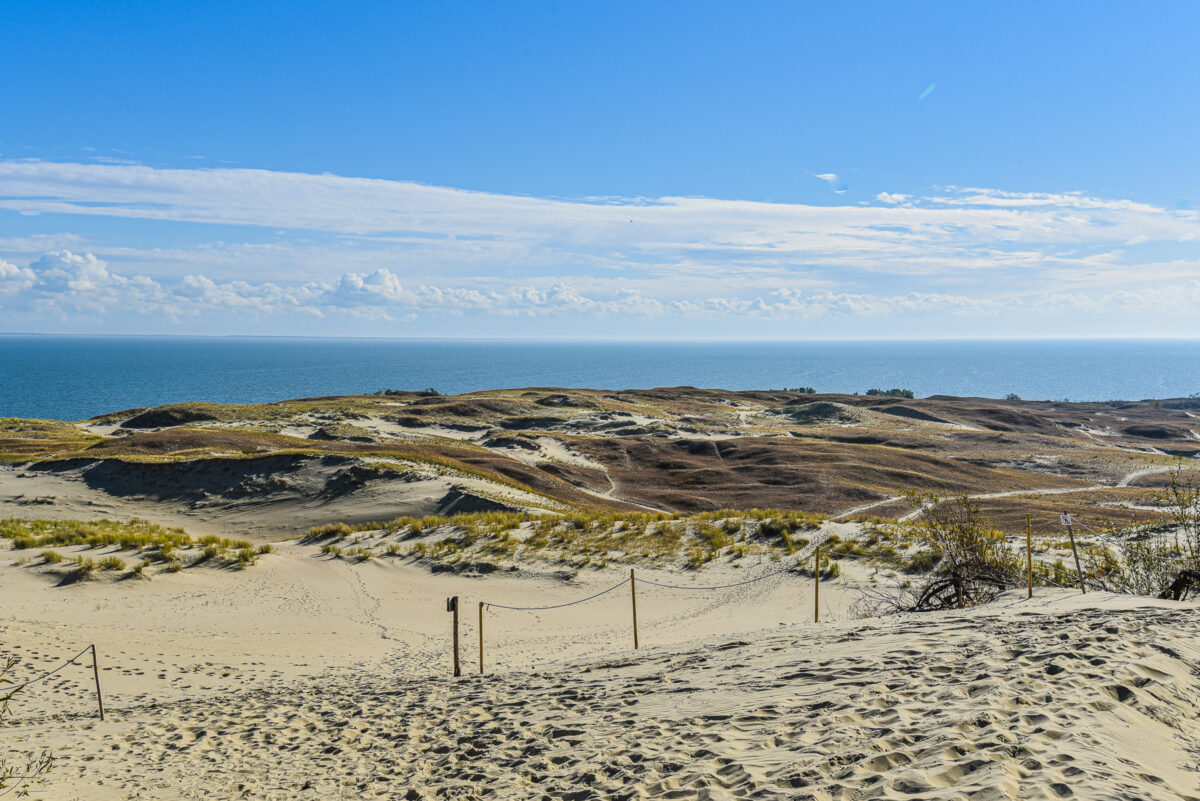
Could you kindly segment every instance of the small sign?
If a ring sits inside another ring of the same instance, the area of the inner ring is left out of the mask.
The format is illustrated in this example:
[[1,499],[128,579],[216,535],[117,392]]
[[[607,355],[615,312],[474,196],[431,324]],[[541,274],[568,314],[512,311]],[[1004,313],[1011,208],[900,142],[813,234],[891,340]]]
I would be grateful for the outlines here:
[[1060,513],[1060,525],[1065,526],[1070,526],[1074,523],[1070,513]]

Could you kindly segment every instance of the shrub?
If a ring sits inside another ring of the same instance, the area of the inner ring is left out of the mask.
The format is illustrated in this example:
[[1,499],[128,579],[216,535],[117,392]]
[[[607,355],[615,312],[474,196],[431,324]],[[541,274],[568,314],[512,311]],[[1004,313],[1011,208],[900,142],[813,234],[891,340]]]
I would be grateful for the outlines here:
[[180,572],[183,568],[183,564],[177,558],[166,563],[162,568],[163,571],[173,573]]
[[108,556],[99,560],[98,567],[102,570],[123,570],[125,567],[125,562],[121,558],[114,556]]
[[1175,528],[1175,544],[1179,551],[1183,563],[1181,567],[1200,571],[1200,488],[1195,484],[1195,473],[1183,474],[1182,464],[1178,464],[1170,470],[1168,487],[1164,492],[1156,494],[1156,500],[1167,507],[1167,519]]
[[63,561],[64,557],[52,550],[42,551],[41,556],[46,564],[56,564]]
[[1003,534],[995,530],[974,501],[967,495],[947,499],[910,490],[905,493],[907,500],[922,512],[917,520],[907,524],[906,534],[937,558],[938,569],[921,584],[911,585],[891,598],[879,599],[894,609],[920,610],[973,605],[991,600],[1007,585],[1018,582],[1021,570],[1017,556],[1008,546]]

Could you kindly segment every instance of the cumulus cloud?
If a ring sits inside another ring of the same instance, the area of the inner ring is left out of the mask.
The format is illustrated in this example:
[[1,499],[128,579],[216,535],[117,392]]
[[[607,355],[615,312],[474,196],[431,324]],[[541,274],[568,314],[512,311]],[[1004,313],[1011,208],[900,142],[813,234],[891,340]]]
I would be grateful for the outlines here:
[[[72,232],[0,238],[0,304],[6,310],[60,317],[141,313],[179,320],[213,314],[402,320],[469,315],[506,317],[679,318],[818,320],[898,316],[996,319],[1003,311],[1042,314],[1178,310],[1200,268],[1196,245],[1200,213],[1072,192],[1020,192],[974,187],[949,187],[923,195],[883,192],[860,204],[818,206],[698,197],[551,199],[502,195],[394,181],[241,169],[161,169],[138,165],[0,161],[0,208],[23,214],[44,212],[132,219],[145,246],[92,242]],[[189,245],[155,241],[156,230],[178,231],[182,223],[201,233],[219,223],[221,239]],[[844,185],[834,172],[815,175],[836,191]],[[1179,290],[1146,291],[1147,284]]]
[[7,307],[26,306],[63,316],[73,312],[145,311],[151,310],[167,312],[169,299],[157,282],[144,275],[127,277],[110,273],[103,262],[90,253],[81,255],[66,251],[46,253],[23,269],[0,261],[0,286],[9,298]]
[[36,276],[30,268],[22,268],[0,259],[0,295],[7,294],[13,294],[27,290],[35,284]]
[[[538,284],[485,278],[470,285],[410,283],[383,267],[370,273],[342,273],[330,281],[287,284],[238,280],[218,281],[202,275],[189,275],[167,285],[144,275],[118,275],[96,256],[65,251],[46,254],[25,268],[0,260],[0,295],[7,309],[23,309],[63,316],[79,311],[93,315],[120,315],[130,312],[173,319],[230,314],[272,317],[299,315],[320,318],[339,315],[368,320],[408,320],[472,314],[505,317],[685,318],[787,320],[857,319],[938,315],[984,317],[1009,312],[1032,312],[1040,314],[1165,311],[1184,312],[1200,301],[1200,280],[1137,292],[1119,290],[1101,294],[1070,292],[981,298],[952,293],[910,292],[895,294],[818,290],[788,287],[743,294],[671,294],[658,285],[633,286],[621,279],[592,279],[577,286],[568,281]],[[717,282],[705,288],[719,289]]]

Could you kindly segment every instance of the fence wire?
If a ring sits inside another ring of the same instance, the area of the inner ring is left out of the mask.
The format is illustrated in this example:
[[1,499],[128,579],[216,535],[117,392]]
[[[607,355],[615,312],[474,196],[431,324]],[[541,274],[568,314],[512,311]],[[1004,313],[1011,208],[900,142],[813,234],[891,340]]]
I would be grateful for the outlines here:
[[565,603],[545,606],[525,607],[512,606],[487,602],[484,603],[485,608],[493,608],[517,611],[536,611],[549,610],[568,607],[584,603],[606,594],[622,586],[630,581],[630,578],[626,578],[616,584],[591,596]]
[[668,589],[681,590],[709,591],[730,588],[750,584],[786,573],[793,572],[798,565],[794,565],[754,578],[742,581],[726,584],[706,586],[673,585],[642,578],[637,579],[639,584],[645,584]]
[[54,675],[69,665],[74,664],[78,659],[89,651],[92,647],[90,644],[73,657],[53,669],[42,674],[21,684],[6,688],[0,688],[0,695],[9,695],[18,691],[28,686],[44,680]]

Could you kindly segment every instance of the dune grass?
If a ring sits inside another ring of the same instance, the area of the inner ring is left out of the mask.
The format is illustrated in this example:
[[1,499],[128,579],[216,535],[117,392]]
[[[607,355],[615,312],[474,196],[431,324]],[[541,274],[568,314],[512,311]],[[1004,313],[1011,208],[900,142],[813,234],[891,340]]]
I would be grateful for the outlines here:
[[[321,553],[337,557],[344,555],[364,559],[362,540],[371,540],[385,547],[387,556],[405,556],[467,566],[472,564],[535,561],[579,567],[587,566],[602,567],[612,563],[679,563],[695,568],[722,557],[735,560],[754,555],[783,556],[809,546],[809,540],[800,533],[817,529],[824,516],[784,510],[757,509],[705,513],[691,517],[662,513],[573,512],[568,514],[540,514],[524,512],[484,512],[451,516],[401,517],[390,521],[358,524],[336,523],[313,527],[305,538],[307,542],[322,542]],[[405,551],[399,543],[415,540]],[[349,542],[354,548],[343,550],[342,542]]]
[[[255,547],[250,541],[208,535],[194,539],[182,529],[166,527],[143,520],[114,521],[105,519],[92,521],[31,519],[0,519],[0,538],[9,540],[14,551],[54,547],[85,547],[89,549],[107,548],[144,554],[143,560],[149,562],[151,558],[165,565],[210,562],[216,565],[243,568],[255,563],[260,556],[271,552],[270,545]],[[88,574],[96,569],[117,571],[125,569],[125,562],[115,554],[106,554],[97,563],[81,555],[74,560],[80,574]],[[62,555],[51,549],[41,552],[43,564],[56,564],[65,560]]]

